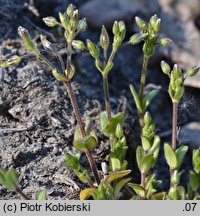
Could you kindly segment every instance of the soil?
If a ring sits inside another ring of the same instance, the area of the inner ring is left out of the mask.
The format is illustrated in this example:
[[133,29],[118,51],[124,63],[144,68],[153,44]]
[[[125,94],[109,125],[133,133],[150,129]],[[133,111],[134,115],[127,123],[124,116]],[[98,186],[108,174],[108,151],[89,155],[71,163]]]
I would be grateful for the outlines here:
[[[72,144],[74,130],[76,123],[68,96],[63,86],[53,78],[48,68],[33,58],[27,58],[18,67],[0,70],[0,164],[6,169],[14,167],[19,177],[20,186],[27,195],[34,199],[38,191],[47,190],[47,199],[79,199],[79,191],[87,186],[79,182],[71,170],[64,166],[66,152],[77,153]],[[160,156],[154,171],[158,180],[163,180],[159,190],[166,190],[169,186],[169,178],[168,168],[163,155],[162,143],[171,141],[171,113],[172,109],[170,99],[167,92],[168,78],[160,72],[160,61],[164,59],[172,65],[177,58],[184,70],[191,64],[190,58],[200,59],[199,51],[196,55],[189,51],[193,48],[200,51],[200,43],[193,41],[192,46],[186,45],[188,38],[184,38],[183,33],[188,32],[189,25],[184,25],[185,21],[174,16],[177,9],[179,1],[173,1],[176,6],[174,10],[160,1],[155,1],[156,7],[148,4],[147,12],[137,9],[137,13],[146,19],[154,13],[162,16],[164,21],[163,26],[168,25],[167,29],[162,30],[163,35],[173,38],[176,44],[168,50],[158,49],[156,55],[150,60],[147,79],[147,91],[154,86],[162,86],[162,88],[154,101],[149,108],[155,122],[157,131],[162,140]],[[47,1],[43,0],[22,1],[0,0],[0,12],[1,16],[0,25],[0,58],[4,59],[14,54],[22,55],[26,52],[21,44],[17,34],[17,28],[20,24],[29,29],[30,33],[37,40],[39,34],[47,34],[52,40],[59,35],[59,31],[49,29],[41,22],[41,18],[49,15],[57,17],[58,11],[64,11],[69,3],[74,3],[85,10],[90,1],[73,1],[51,0]],[[139,174],[135,159],[135,149],[140,144],[137,112],[129,88],[131,82],[137,89],[139,84],[142,59],[141,45],[132,47],[128,46],[120,49],[114,61],[114,67],[109,76],[111,101],[113,112],[123,111],[126,117],[125,126],[125,132],[129,149],[127,153],[127,159],[129,163],[129,168],[133,170],[132,176],[135,182],[139,182]],[[104,108],[101,76],[95,68],[93,60],[85,53],[81,54],[75,53],[73,59],[77,72],[74,79],[73,85],[83,118],[88,116],[93,120],[99,139],[99,146],[94,152],[94,157],[100,173],[101,171],[101,163],[107,160],[107,155],[109,151],[108,141],[99,130],[99,114]],[[188,86],[183,100],[180,105],[179,118],[179,126],[182,127],[193,121],[200,121],[200,115],[198,107],[200,90]],[[83,40],[90,38],[97,42],[99,38],[99,22],[97,26],[90,25],[88,30],[79,37]],[[5,189],[0,186],[0,199],[21,199],[18,195]],[[191,165],[191,152],[189,152],[183,166],[186,171],[182,179],[183,186],[188,182],[187,173]],[[195,16],[188,18],[196,27],[196,34],[200,35],[199,28],[200,10]],[[129,22],[128,27],[127,40],[136,30]],[[86,157],[82,155],[81,162],[89,169]],[[187,54],[179,56],[180,49]],[[180,136],[179,145],[183,142]],[[183,37],[180,44],[180,37]],[[172,49],[176,50],[173,54]],[[171,14],[169,19],[169,10]],[[60,44],[63,41],[59,39]]]

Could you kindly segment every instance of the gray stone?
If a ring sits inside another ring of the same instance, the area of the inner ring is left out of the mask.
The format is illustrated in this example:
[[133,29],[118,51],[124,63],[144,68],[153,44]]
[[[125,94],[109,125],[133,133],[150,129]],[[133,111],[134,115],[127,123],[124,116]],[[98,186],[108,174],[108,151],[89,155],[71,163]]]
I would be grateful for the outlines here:
[[181,140],[181,144],[187,144],[190,148],[190,150],[196,149],[200,147],[200,122],[192,122],[188,124],[181,128],[179,136]]

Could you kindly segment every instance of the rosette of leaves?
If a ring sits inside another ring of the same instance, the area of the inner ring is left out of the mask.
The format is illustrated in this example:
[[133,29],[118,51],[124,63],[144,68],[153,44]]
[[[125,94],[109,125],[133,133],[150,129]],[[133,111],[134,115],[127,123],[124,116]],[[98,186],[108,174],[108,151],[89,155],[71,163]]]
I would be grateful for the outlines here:
[[158,184],[160,184],[160,181],[157,181],[154,174],[150,174],[150,170],[155,166],[156,161],[158,157],[160,146],[160,138],[155,133],[155,126],[149,113],[147,111],[144,116],[144,126],[142,129],[141,138],[142,142],[142,146],[138,146],[136,151],[136,155],[138,167],[141,173],[141,183],[140,185],[129,183],[129,186],[134,190],[137,195],[132,198],[134,199],[151,199],[151,197],[155,194]]

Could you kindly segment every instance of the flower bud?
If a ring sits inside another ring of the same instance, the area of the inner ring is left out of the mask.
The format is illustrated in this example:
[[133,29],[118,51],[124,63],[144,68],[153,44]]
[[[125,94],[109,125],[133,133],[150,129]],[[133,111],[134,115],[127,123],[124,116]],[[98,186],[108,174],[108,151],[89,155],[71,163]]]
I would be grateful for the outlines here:
[[171,67],[170,69],[169,63],[168,65],[165,61],[161,61],[161,68],[164,74],[170,75]]
[[162,46],[166,46],[170,45],[172,41],[170,41],[172,40],[168,38],[164,38],[160,40],[160,45]]
[[20,57],[16,55],[12,56],[6,61],[3,61],[0,65],[1,67],[6,68],[11,66],[15,66],[19,64],[21,61],[22,60],[21,57]]
[[37,54],[39,53],[39,51],[36,46],[33,42],[29,33],[28,30],[23,27],[19,26],[18,29],[18,33],[23,40],[25,47],[30,51],[34,51],[36,55]]
[[107,31],[104,25],[103,24],[101,31],[100,40],[100,44],[103,49],[108,49],[109,43],[110,39],[109,41],[109,36]]
[[155,32],[158,32],[160,30],[161,22],[161,18],[157,19],[157,20],[153,27]]
[[86,18],[84,18],[78,21],[78,23],[77,30],[81,32],[84,32],[87,28],[87,23]]
[[146,24],[142,19],[137,16],[135,18],[136,23],[141,30],[144,31],[146,30]]
[[59,13],[59,18],[62,26],[66,29],[68,29],[69,25],[69,21],[68,17],[64,14],[60,12]]
[[182,75],[181,71],[177,64],[175,64],[173,68],[172,74],[172,78],[176,80],[177,79],[181,77]]
[[158,19],[158,18],[156,14],[150,18],[150,23],[153,28],[155,26]]
[[133,45],[135,45],[139,43],[144,39],[144,35],[141,33],[137,33],[135,34],[129,39],[129,43]]
[[121,37],[121,41],[122,40],[125,38],[126,31],[126,27],[124,22],[122,21],[121,20],[118,24]]
[[79,40],[73,40],[72,43],[72,45],[74,49],[83,50],[87,49],[83,42]]
[[56,51],[53,46],[53,44],[49,41],[47,40],[46,36],[40,35],[40,39],[43,46],[45,50],[52,52],[55,52]]
[[200,68],[199,66],[194,66],[196,67],[193,67],[188,70],[186,75],[189,77],[191,77],[197,74]]
[[51,16],[44,18],[43,19],[43,20],[48,27],[53,27],[57,25],[58,24],[56,19],[53,17],[49,17]]
[[87,42],[87,46],[89,51],[93,58],[95,58],[95,59],[99,57],[100,52],[98,47],[92,42],[88,39]]
[[116,128],[116,132],[115,133],[118,139],[121,139],[123,135],[123,130],[121,125],[119,123]]
[[119,35],[120,32],[118,23],[116,20],[113,25],[113,26],[112,30],[114,35]]
[[69,17],[71,17],[72,16],[75,9],[75,6],[72,4],[70,4],[67,8],[66,12]]
[[151,116],[149,112],[146,112],[144,116],[144,124],[146,125],[150,125],[152,121],[152,120]]
[[73,24],[77,23],[79,18],[79,12],[77,8],[76,11],[75,9],[72,15],[71,20]]
[[23,40],[31,40],[31,37],[28,31],[28,30],[23,27],[19,26],[18,29],[18,33]]

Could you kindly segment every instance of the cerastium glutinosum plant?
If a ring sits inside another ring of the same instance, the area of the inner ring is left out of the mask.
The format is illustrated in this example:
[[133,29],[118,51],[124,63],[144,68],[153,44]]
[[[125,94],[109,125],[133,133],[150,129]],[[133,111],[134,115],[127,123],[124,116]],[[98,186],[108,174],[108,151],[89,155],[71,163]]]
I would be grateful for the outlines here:
[[150,18],[150,19],[148,23],[147,23],[140,18],[138,17],[135,18],[137,26],[139,27],[140,32],[135,34],[130,38],[129,43],[130,44],[135,45],[143,41],[143,64],[142,68],[140,84],[139,93],[137,93],[137,92],[133,85],[130,85],[130,88],[135,101],[139,116],[140,127],[142,128],[143,126],[143,116],[147,108],[155,96],[157,94],[158,90],[154,90],[150,91],[147,95],[144,96],[144,92],[146,79],[148,63],[150,58],[154,55],[155,49],[156,46],[159,45],[164,46],[168,46],[171,42],[172,41],[168,38],[164,38],[160,39],[159,36],[160,27],[161,23],[161,19],[155,15]]
[[[128,192],[131,199],[199,199],[198,189],[200,188],[200,149],[193,151],[193,171],[190,171],[190,178],[187,189],[187,195],[183,186],[180,186],[180,179],[182,172],[180,168],[186,154],[188,150],[188,146],[182,146],[177,149],[177,115],[178,105],[184,92],[184,81],[187,77],[195,75],[198,71],[199,67],[190,68],[184,76],[176,64],[172,71],[166,62],[161,62],[162,71],[170,77],[169,92],[173,104],[172,141],[172,147],[168,144],[164,144],[164,151],[166,159],[170,169],[170,188],[168,192],[157,192],[157,186],[161,183],[156,178],[155,174],[152,169],[155,165],[159,153],[160,145],[160,138],[156,135],[155,126],[149,113],[145,111],[157,93],[157,90],[153,90],[144,95],[146,77],[148,62],[150,58],[154,53],[155,46],[159,44],[163,46],[170,44],[170,40],[166,38],[160,40],[158,35],[161,21],[156,15],[152,16],[148,24],[136,16],[136,22],[141,31],[133,35],[128,42],[128,44],[137,44],[143,40],[143,51],[144,54],[139,93],[135,89],[131,84],[131,90],[135,101],[139,116],[141,129],[141,140],[142,146],[138,146],[136,153],[137,164],[141,173],[141,184],[130,183],[131,178],[126,176],[132,171],[127,169],[126,153],[127,147],[126,139],[124,135],[123,126],[125,118],[123,113],[112,114],[109,95],[108,75],[112,68],[114,58],[125,37],[126,29],[123,21],[115,22],[113,26],[113,36],[112,49],[109,56],[108,51],[110,43],[110,39],[106,27],[102,27],[99,44],[97,45],[88,39],[86,45],[81,41],[76,39],[78,34],[86,30],[87,24],[85,19],[79,19],[79,12],[73,5],[69,5],[65,13],[59,13],[59,22],[53,17],[48,17],[43,19],[48,27],[62,26],[66,41],[67,59],[64,59],[56,45],[52,43],[43,35],[40,37],[43,48],[34,42],[29,33],[25,28],[19,27],[18,31],[28,52],[49,66],[53,75],[57,80],[62,82],[68,93],[75,115],[77,121],[77,125],[75,131],[73,145],[80,152],[75,155],[66,154],[66,165],[74,170],[75,173],[82,182],[89,185],[89,187],[81,191],[80,196],[82,200],[91,198],[98,200],[119,199],[123,188]],[[95,65],[102,75],[105,101],[105,111],[100,114],[100,124],[102,133],[110,139],[111,149],[108,163],[103,169],[104,177],[100,180],[93,157],[92,151],[97,145],[98,140],[89,118],[82,120],[78,105],[71,83],[75,70],[72,61],[72,57],[73,49],[88,51],[95,60]],[[0,183],[10,190],[17,192],[25,199],[31,199],[22,190],[19,186],[19,182],[14,170],[11,168],[7,171],[0,167]],[[2,68],[18,65],[25,56],[20,57],[15,55],[0,63]],[[91,168],[96,182],[94,184],[89,171],[80,164],[80,153],[86,153]],[[42,200],[46,199],[46,195],[45,191],[41,191],[36,198]],[[59,64],[54,65],[54,61],[50,61],[49,57],[53,58],[58,60]],[[103,58],[101,58],[100,51],[100,47],[103,52]]]
[[144,125],[142,129],[141,139],[142,141],[142,146],[138,146],[137,149],[136,154],[137,162],[139,169],[141,173],[141,185],[140,185],[129,183],[129,186],[133,188],[137,195],[140,199],[150,199],[152,195],[156,192],[156,188],[157,186],[160,182],[155,179],[155,174],[150,174],[150,169],[154,167],[157,159],[158,157],[160,146],[160,138],[155,133],[155,125],[152,120],[150,114],[146,112],[143,119]]
[[182,186],[178,186],[180,181],[180,177],[182,173],[183,172],[179,172],[180,167],[186,154],[188,150],[188,146],[182,146],[177,149],[177,120],[178,106],[180,101],[183,96],[184,92],[184,82],[187,77],[191,77],[195,75],[199,70],[198,66],[191,68],[184,75],[176,63],[171,71],[171,69],[169,65],[164,61],[162,61],[161,64],[161,68],[163,72],[164,73],[168,75],[170,80],[168,92],[172,101],[173,106],[172,129],[172,141],[171,146],[165,142],[164,147],[164,151],[167,162],[170,168],[171,187],[167,196],[168,199],[184,199],[185,197],[185,191],[183,187]]
[[[74,137],[74,144],[76,148],[86,153],[89,163],[94,175],[97,184],[99,184],[100,180],[91,150],[96,146],[97,142],[96,137],[91,132],[86,129],[80,113],[79,108],[71,83],[73,77],[75,72],[75,69],[72,63],[72,53],[73,49],[72,45],[73,41],[79,33],[86,30],[87,24],[85,19],[79,19],[79,13],[77,9],[73,5],[69,5],[65,13],[59,13],[60,23],[53,17],[48,17],[43,19],[43,20],[47,26],[52,27],[59,25],[64,29],[64,36],[66,40],[67,46],[67,60],[66,65],[61,55],[60,55],[58,50],[56,50],[54,45],[50,42],[43,36],[41,36],[41,41],[44,48],[48,53],[55,57],[55,55],[59,59],[61,67],[55,66],[47,57],[43,55],[36,44],[34,44],[29,33],[25,28],[21,27],[20,26],[18,30],[19,34],[23,40],[25,47],[34,55],[43,62],[47,64],[50,68],[54,77],[59,81],[61,81],[65,87],[68,93],[74,112],[77,122],[77,131],[80,131],[80,133]],[[79,167],[78,172],[76,169],[76,173],[80,177],[84,176],[88,184],[92,187],[94,187],[92,181],[84,170]]]

